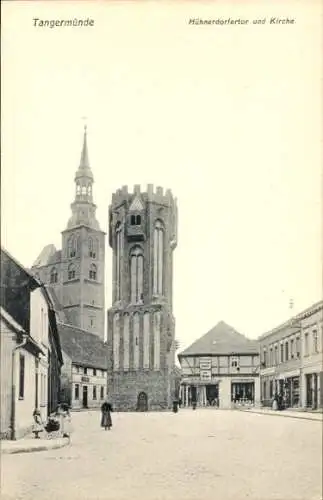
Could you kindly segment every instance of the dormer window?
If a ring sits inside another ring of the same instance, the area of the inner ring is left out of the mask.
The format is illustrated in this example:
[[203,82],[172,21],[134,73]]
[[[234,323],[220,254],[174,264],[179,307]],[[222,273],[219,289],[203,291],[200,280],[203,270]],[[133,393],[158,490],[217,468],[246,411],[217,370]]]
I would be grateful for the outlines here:
[[136,226],[141,225],[141,215],[131,215],[130,224]]

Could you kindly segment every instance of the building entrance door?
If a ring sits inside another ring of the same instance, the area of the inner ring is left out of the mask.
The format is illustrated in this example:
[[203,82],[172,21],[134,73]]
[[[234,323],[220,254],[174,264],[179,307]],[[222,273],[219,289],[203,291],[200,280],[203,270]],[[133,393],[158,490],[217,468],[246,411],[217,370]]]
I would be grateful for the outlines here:
[[137,407],[138,411],[142,411],[143,412],[148,411],[148,398],[146,393],[145,392],[141,392],[138,396]]
[[88,408],[88,388],[85,384],[85,386],[83,386],[83,390],[82,401],[83,408]]

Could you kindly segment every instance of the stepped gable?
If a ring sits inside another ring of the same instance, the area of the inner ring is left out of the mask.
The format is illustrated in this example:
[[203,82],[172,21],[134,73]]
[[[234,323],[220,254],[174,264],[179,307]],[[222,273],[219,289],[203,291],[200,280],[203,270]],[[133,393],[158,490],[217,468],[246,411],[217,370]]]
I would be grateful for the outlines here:
[[196,341],[184,351],[178,355],[180,356],[193,355],[216,355],[220,354],[224,355],[237,354],[258,354],[258,342],[249,339],[242,334],[238,332],[232,327],[221,320],[217,325]]
[[74,326],[61,323],[58,323],[58,329],[61,341],[62,350],[71,358],[73,363],[83,366],[107,370],[107,345],[96,335]]

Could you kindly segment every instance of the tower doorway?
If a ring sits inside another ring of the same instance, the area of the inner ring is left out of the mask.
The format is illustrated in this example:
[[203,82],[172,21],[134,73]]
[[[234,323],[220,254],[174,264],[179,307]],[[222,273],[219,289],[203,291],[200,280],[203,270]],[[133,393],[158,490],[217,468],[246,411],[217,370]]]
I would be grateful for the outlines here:
[[148,397],[146,393],[145,392],[141,392],[138,396],[137,406],[137,410],[143,412],[149,411],[148,410]]
[[85,386],[83,386],[82,403],[83,408],[88,408],[88,388],[85,384]]

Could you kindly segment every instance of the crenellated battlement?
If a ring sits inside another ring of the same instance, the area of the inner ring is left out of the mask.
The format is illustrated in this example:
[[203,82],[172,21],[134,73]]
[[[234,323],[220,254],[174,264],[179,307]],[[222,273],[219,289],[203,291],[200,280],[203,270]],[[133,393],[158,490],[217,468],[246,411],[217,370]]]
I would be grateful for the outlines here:
[[159,203],[163,205],[175,207],[177,204],[177,199],[173,197],[172,191],[169,189],[164,190],[164,188],[159,186],[155,186],[152,184],[148,184],[145,190],[142,190],[141,185],[134,185],[132,192],[129,189],[127,185],[123,186],[114,193],[112,195],[112,206],[115,208],[119,206],[125,202],[130,202],[136,194],[140,196],[144,202],[148,202]]

